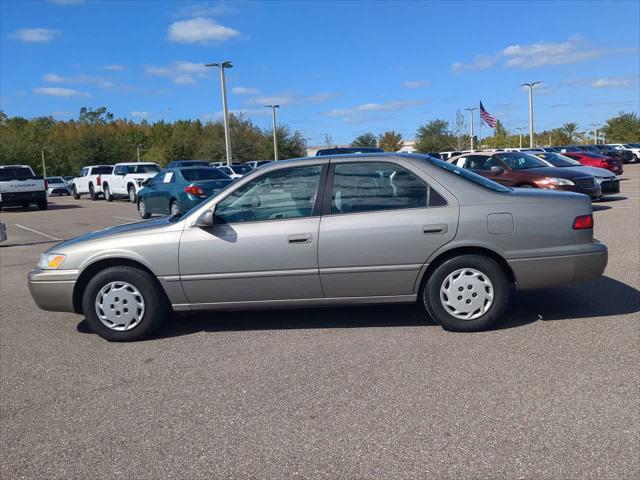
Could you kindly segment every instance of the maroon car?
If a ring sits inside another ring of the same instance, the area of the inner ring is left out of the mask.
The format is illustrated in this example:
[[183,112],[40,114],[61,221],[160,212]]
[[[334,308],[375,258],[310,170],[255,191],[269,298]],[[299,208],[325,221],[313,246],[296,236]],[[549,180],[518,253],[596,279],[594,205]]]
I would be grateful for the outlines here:
[[551,167],[533,155],[522,152],[474,152],[453,158],[449,161],[458,166],[469,170],[509,187],[532,188],[541,188],[570,191],[586,194],[593,198],[599,197],[597,182],[593,176],[577,169]]

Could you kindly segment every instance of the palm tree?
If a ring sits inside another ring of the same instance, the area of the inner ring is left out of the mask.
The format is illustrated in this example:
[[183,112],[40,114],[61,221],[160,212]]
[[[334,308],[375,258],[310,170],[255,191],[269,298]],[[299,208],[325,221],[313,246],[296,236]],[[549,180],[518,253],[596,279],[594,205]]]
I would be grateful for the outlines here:
[[574,122],[569,122],[564,124],[561,128],[561,129],[565,135],[566,134],[569,138],[569,143],[573,143],[573,139],[577,132],[578,128],[578,124]]

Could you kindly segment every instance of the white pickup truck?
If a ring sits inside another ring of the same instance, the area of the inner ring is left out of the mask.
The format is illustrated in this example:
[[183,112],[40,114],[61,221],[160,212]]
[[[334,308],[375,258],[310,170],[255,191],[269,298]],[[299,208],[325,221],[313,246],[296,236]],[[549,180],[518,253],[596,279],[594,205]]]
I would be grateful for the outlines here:
[[26,209],[33,203],[37,204],[38,208],[42,210],[47,209],[48,205],[47,194],[47,181],[41,176],[37,176],[29,165],[0,165],[0,210],[6,206],[21,206]]
[[142,186],[142,182],[155,176],[161,169],[159,165],[149,162],[132,162],[130,163],[119,163],[114,166],[113,173],[110,175],[103,176],[102,181],[105,199],[110,202],[119,197],[128,197],[130,202],[135,203],[137,199],[137,195]]
[[92,200],[97,200],[100,194],[103,194],[102,180],[107,175],[112,173],[114,167],[111,165],[97,165],[95,166],[86,166],[82,168],[78,176],[73,179],[71,190],[75,199],[80,199],[81,195],[88,194]]

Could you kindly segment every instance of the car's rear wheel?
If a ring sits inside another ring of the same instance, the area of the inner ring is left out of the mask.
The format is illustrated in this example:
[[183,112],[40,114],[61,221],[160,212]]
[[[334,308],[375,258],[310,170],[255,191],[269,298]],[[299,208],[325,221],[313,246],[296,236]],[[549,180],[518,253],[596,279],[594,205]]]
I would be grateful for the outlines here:
[[48,200],[44,199],[45,200],[39,200],[37,203],[38,209],[40,210],[44,210],[48,209]]
[[131,184],[128,188],[128,192],[129,200],[131,203],[135,203],[136,201],[136,194],[135,187],[132,185]]
[[93,184],[90,184],[89,187],[89,193],[91,200],[95,201],[98,200],[98,196],[95,191]]
[[72,194],[74,198],[76,200],[81,198],[80,194],[79,194],[75,185],[72,188]]
[[425,306],[432,319],[448,331],[478,331],[488,329],[500,319],[508,303],[509,285],[504,271],[493,259],[480,255],[462,255],[444,261],[431,273],[423,288],[422,297]]
[[105,199],[108,202],[112,202],[114,199],[113,195],[111,194],[110,189],[108,185],[105,185],[103,188]]
[[108,267],[96,275],[89,281],[83,296],[83,311],[90,328],[99,335],[109,341],[135,341],[147,338],[166,321],[169,311],[169,305],[163,291],[153,276],[146,272],[137,268],[126,266]]
[[140,199],[138,202],[138,211],[142,219],[147,219],[151,217],[151,215],[147,210],[146,205],[144,199]]
[[180,213],[180,207],[177,202],[176,200],[172,200],[170,204],[170,213],[172,216],[177,215]]

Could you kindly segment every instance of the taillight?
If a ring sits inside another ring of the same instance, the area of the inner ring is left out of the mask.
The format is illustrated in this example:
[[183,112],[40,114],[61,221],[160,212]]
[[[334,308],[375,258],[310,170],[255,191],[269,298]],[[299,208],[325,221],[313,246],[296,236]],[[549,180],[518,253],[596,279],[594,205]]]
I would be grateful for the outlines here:
[[609,162],[608,161],[603,159],[602,161],[601,159],[601,167],[606,168],[610,167],[609,166]]
[[204,192],[201,187],[190,185],[192,186],[186,186],[184,190],[186,193],[198,196],[204,196]]
[[97,176],[96,181],[97,186],[100,186],[101,184],[101,177],[99,176]]
[[592,214],[586,215],[576,217],[573,224],[573,229],[576,230],[589,229],[593,229],[594,223]]

